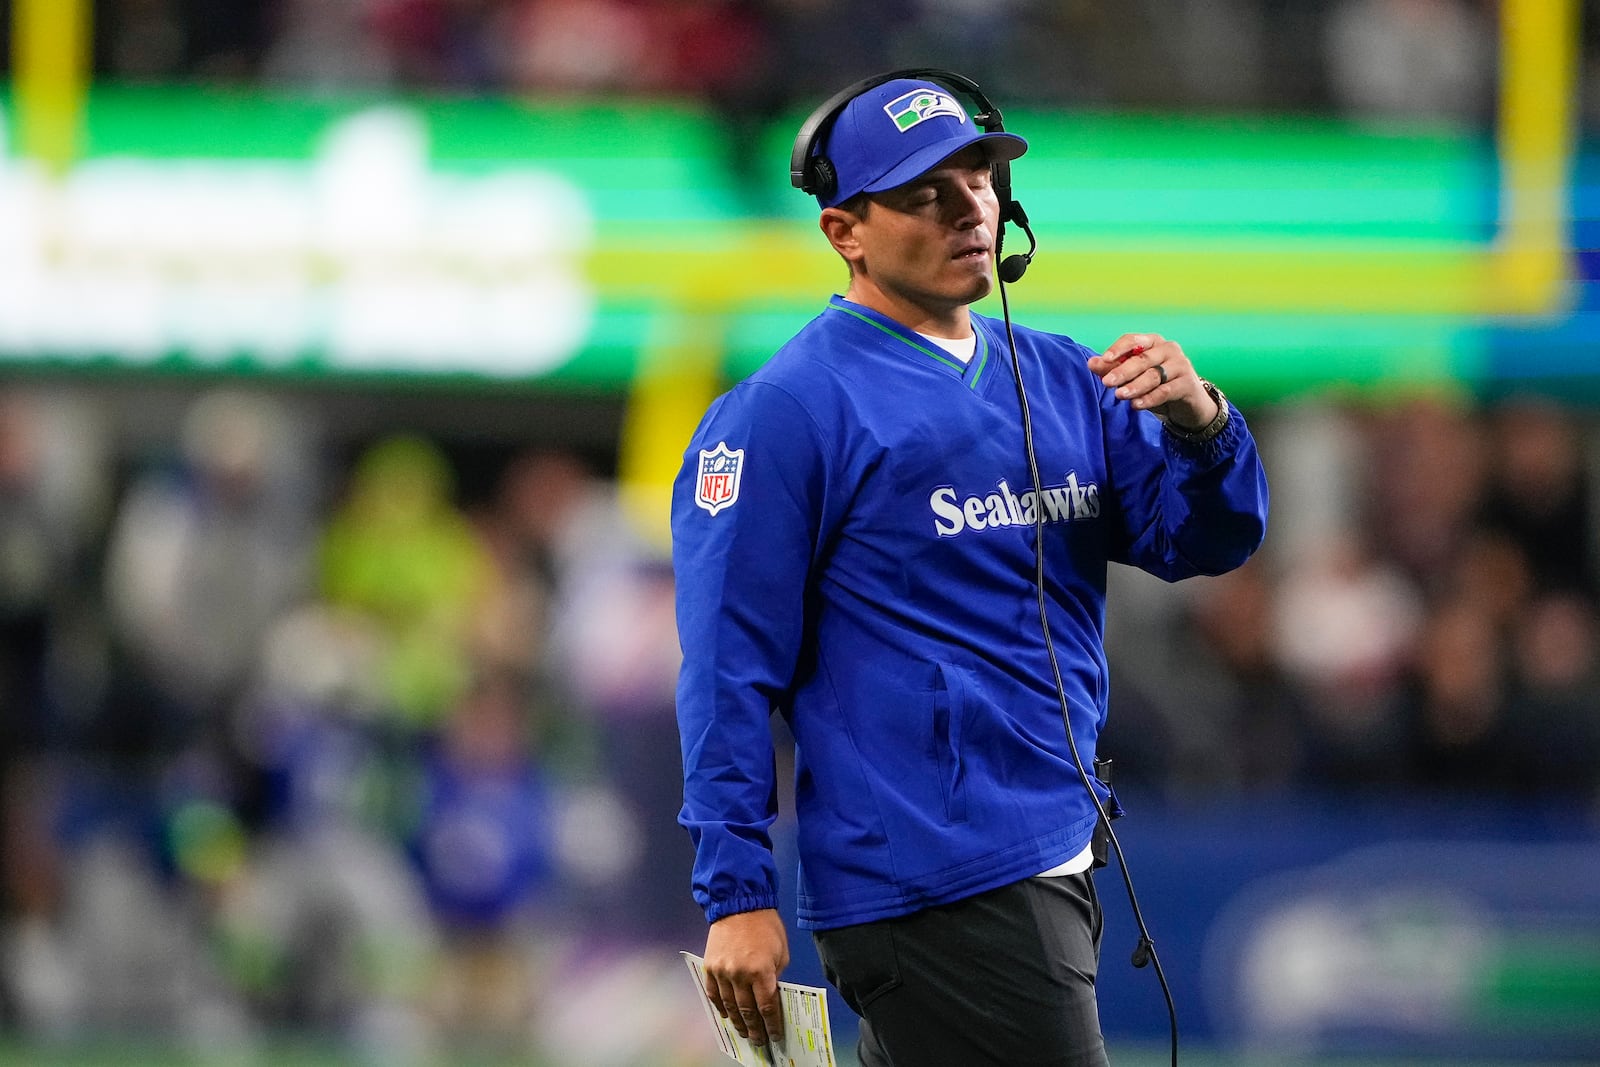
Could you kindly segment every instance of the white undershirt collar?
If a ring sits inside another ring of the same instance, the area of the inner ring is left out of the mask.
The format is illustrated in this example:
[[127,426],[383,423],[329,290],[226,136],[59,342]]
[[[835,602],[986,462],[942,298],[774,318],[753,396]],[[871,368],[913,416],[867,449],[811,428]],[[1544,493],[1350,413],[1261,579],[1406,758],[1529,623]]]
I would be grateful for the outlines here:
[[919,332],[920,336],[947,352],[964,364],[970,363],[975,351],[977,338],[975,331],[964,338],[954,339],[933,336]]

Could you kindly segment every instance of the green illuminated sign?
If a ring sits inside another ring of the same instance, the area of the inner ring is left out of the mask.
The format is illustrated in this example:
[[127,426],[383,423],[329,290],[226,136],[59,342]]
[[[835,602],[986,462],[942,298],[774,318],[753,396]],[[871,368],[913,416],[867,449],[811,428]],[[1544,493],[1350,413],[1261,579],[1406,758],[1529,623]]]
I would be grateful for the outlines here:
[[[768,131],[769,182],[750,189],[735,182],[726,136],[710,116],[688,107],[467,100],[320,100],[198,90],[100,89],[91,96],[84,158],[59,182],[7,149],[0,170],[0,359],[18,365],[214,368],[257,373],[464,377],[614,388],[627,386],[656,334],[707,315],[720,324],[717,359],[727,377],[748,372],[843,285],[844,272],[815,227],[815,204],[786,186],[788,123]],[[1311,119],[1250,121],[1016,113],[1009,120],[1033,145],[1015,169],[1016,193],[1033,217],[1042,252],[1011,298],[1019,317],[1100,347],[1127,330],[1153,330],[1178,338],[1237,394],[1267,396],[1329,383],[1472,382],[1485,376],[1485,321],[1544,321],[1559,313],[1569,285],[1553,249],[1497,247],[1496,157],[1486,138],[1438,131],[1374,132]]]

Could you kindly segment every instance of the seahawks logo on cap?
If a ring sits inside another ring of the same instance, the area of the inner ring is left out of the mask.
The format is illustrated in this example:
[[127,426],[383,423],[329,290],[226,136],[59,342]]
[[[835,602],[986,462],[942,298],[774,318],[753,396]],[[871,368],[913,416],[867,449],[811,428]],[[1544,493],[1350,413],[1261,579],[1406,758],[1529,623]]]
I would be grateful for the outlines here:
[[885,105],[884,109],[902,134],[924,121],[942,115],[954,117],[961,122],[966,122],[965,112],[957,100],[948,94],[929,88],[919,88],[903,95]]

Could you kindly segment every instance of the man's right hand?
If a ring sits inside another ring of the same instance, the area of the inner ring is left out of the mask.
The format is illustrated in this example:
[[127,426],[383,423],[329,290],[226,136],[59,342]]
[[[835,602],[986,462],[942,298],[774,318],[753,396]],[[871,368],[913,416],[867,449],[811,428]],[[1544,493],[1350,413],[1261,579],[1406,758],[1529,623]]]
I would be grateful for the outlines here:
[[759,1046],[783,1034],[782,1009],[777,986],[779,976],[789,961],[786,929],[775,908],[727,915],[710,925],[704,956],[705,993],[724,1018],[729,1019],[739,1034]]

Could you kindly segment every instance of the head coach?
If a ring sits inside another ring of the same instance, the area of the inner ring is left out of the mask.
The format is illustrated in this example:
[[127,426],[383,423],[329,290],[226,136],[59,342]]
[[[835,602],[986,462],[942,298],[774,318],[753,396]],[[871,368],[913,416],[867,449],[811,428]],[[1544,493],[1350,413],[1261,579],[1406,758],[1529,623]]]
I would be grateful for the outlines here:
[[[1094,883],[1095,852],[1119,806],[1093,768],[1106,711],[1105,596],[1108,564],[1132,565],[1170,581],[1237,568],[1263,541],[1269,496],[1256,444],[1243,418],[1173,339],[1129,332],[1098,353],[1073,340],[975,313],[969,306],[1020,277],[1035,249],[1025,214],[1010,196],[1011,164],[1028,149],[971,81],[944,71],[920,70],[870,77],[826,101],[802,126],[791,165],[793,183],[818,199],[820,231],[848,267],[848,285],[761,368],[710,405],[688,446],[672,499],[673,550],[683,661],[678,690],[686,826],[696,849],[692,891],[707,916],[706,993],[739,1030],[759,1042],[781,1031],[776,983],[789,957],[770,839],[777,793],[769,715],[783,714],[796,740],[797,923],[812,933],[829,980],[861,1018],[860,1062],[866,1067],[1106,1064],[1095,996],[1101,921]],[[1029,252],[1001,260],[1001,233],[1008,222],[1028,233]]]

